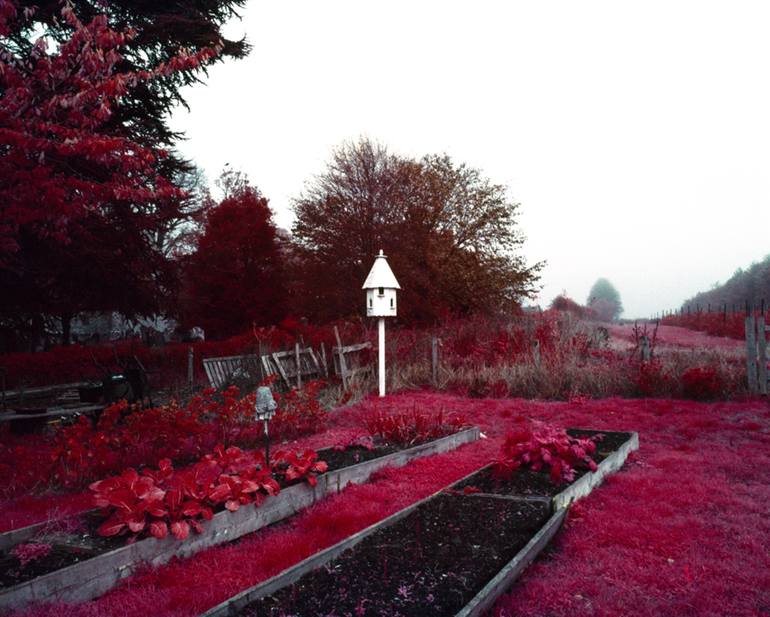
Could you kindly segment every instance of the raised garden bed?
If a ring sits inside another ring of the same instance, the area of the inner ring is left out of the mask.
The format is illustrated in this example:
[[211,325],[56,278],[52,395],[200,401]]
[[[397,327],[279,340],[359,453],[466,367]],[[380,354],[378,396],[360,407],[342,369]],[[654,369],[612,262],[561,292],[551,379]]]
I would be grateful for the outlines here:
[[[283,489],[276,497],[269,497],[257,508],[245,506],[235,512],[223,511],[215,514],[211,521],[204,523],[204,533],[192,535],[182,542],[171,536],[161,539],[149,537],[127,545],[124,540],[106,540],[86,531],[94,526],[87,520],[81,521],[86,530],[62,535],[57,533],[51,537],[57,559],[78,559],[74,563],[24,581],[26,572],[19,571],[18,564],[11,561],[9,565],[16,573],[18,584],[0,589],[0,609],[18,608],[32,602],[55,601],[76,602],[88,600],[105,592],[143,563],[159,565],[175,557],[186,557],[211,546],[230,541],[288,517],[330,494],[337,493],[350,483],[364,483],[373,472],[388,466],[402,466],[414,459],[450,450],[479,439],[479,429],[474,427],[437,440],[388,454],[380,451],[378,457],[335,469],[317,477],[317,486],[299,484]],[[0,534],[0,546],[6,549],[4,558],[14,560],[7,550],[13,544],[30,541],[45,531],[46,525],[35,525],[31,527]],[[373,455],[370,451],[354,449],[348,453],[354,462]],[[338,464],[344,464],[344,458],[330,456]]]
[[457,488],[473,487],[484,493],[536,499],[540,497],[552,498],[554,509],[561,508],[586,495],[595,487],[601,484],[605,477],[621,467],[630,453],[639,447],[638,433],[632,432],[595,431],[580,429],[570,429],[566,432],[575,438],[601,434],[605,437],[597,443],[597,454],[595,459],[598,464],[597,471],[582,471],[572,483],[552,484],[547,471],[536,472],[522,469],[518,470],[508,479],[501,479],[494,476],[491,465],[483,468],[460,483]]
[[[585,472],[570,484],[551,486],[545,474],[518,471],[513,475],[524,477],[506,484],[495,483],[488,466],[456,482],[446,489],[399,512],[210,609],[202,617],[313,615],[384,615],[421,616],[425,615],[469,617],[483,615],[547,544],[560,527],[571,503],[587,494],[609,474],[622,466],[630,451],[638,448],[638,434],[602,432],[605,436],[598,451],[599,466],[595,472]],[[600,432],[576,430],[569,433],[580,437]],[[465,493],[463,489],[470,486],[490,492]]]
[[481,615],[548,543],[563,522],[566,508],[553,512],[549,500],[528,503],[498,495],[466,495],[456,491],[443,491],[417,503],[317,554],[276,576],[209,610],[202,617],[305,615],[394,615],[410,616]]

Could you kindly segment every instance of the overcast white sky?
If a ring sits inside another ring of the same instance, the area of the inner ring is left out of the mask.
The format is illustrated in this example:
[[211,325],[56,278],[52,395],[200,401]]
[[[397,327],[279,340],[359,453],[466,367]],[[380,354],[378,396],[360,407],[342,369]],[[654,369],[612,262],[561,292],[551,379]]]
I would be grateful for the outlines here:
[[185,91],[192,111],[178,110],[172,124],[188,134],[181,150],[203,168],[212,182],[226,163],[245,172],[270,200],[279,226],[291,227],[290,201],[313,175],[322,171],[333,147],[365,134],[404,156],[443,152],[480,169],[493,181],[509,185],[512,198],[521,203],[520,223],[528,239],[522,252],[529,261],[547,260],[540,301],[544,306],[563,290],[582,303],[596,278],[606,276],[619,290],[628,317],[644,317],[672,307],[770,252],[770,2],[580,1],[553,2],[296,0],[277,2],[251,0],[241,20],[230,25],[228,35],[245,34],[255,48],[248,59],[214,67],[206,84]]

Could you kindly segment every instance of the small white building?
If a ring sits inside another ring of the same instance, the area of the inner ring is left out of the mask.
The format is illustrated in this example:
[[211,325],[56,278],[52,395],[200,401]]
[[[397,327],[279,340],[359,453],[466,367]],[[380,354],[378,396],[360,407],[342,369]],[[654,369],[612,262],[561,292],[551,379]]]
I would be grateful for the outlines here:
[[368,317],[395,317],[397,313],[397,290],[401,289],[399,284],[392,271],[381,249],[362,287],[366,292],[366,308]]

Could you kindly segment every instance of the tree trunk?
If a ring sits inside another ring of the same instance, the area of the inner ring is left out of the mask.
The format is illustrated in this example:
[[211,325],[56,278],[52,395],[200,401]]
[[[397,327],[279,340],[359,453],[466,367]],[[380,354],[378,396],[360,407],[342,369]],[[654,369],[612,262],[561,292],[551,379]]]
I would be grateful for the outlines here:
[[71,322],[73,317],[72,314],[66,313],[60,316],[62,329],[62,345],[66,346],[70,345],[71,333]]

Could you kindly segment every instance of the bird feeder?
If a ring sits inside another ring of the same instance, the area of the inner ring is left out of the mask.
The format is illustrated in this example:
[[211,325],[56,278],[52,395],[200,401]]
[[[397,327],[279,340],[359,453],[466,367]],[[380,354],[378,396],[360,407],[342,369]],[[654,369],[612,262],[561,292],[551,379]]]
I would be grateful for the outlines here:
[[385,318],[397,316],[397,291],[400,287],[381,249],[362,287],[366,292],[366,303],[367,317],[379,317],[378,330],[378,357],[379,379],[379,397],[385,397]]
[[255,403],[255,420],[264,422],[265,454],[266,469],[270,470],[269,445],[269,422],[275,414],[277,404],[274,399],[270,388],[266,386],[257,387]]

